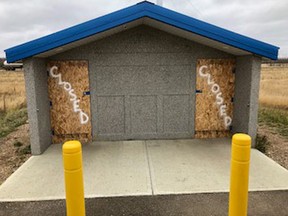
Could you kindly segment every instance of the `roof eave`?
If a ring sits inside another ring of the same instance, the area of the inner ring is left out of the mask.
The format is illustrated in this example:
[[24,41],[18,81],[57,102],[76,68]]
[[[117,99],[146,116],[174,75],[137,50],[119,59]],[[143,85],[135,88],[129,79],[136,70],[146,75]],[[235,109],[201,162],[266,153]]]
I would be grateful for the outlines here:
[[30,57],[65,45],[88,37],[99,33],[133,21],[144,17],[148,17],[167,24],[216,41],[241,49],[260,56],[274,60],[278,59],[278,53],[279,47],[274,46],[233,32],[221,28],[170,10],[153,4],[148,2],[142,2],[135,5],[112,13],[72,27],[32,41],[5,50],[7,61],[12,62]]

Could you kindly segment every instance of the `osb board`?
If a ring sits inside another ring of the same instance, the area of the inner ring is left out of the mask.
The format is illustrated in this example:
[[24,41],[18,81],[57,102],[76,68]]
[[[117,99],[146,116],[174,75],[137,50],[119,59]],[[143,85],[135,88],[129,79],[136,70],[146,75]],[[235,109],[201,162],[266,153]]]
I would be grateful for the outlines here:
[[81,124],[80,119],[79,112],[74,112],[73,107],[73,102],[69,99],[72,99],[68,92],[64,89],[63,85],[59,85],[58,78],[55,78],[49,75],[48,82],[48,88],[49,98],[51,102],[50,112],[51,120],[51,126],[53,131],[54,131],[52,139],[53,143],[59,143],[64,142],[67,140],[76,139],[82,142],[87,142],[91,140],[91,127],[90,100],[90,96],[82,93],[89,91],[88,61],[52,61],[48,63],[48,69],[54,66],[58,67],[56,74],[61,74],[61,78],[63,82],[69,82],[75,94],[80,101],[79,104],[79,108],[89,116],[89,121],[85,124]]
[[199,59],[197,63],[197,74],[196,89],[202,91],[202,93],[196,93],[196,102],[195,125],[195,138],[207,138],[226,137],[230,135],[229,129],[225,125],[223,117],[220,116],[220,106],[216,104],[216,95],[211,90],[212,84],[209,85],[207,77],[201,77],[199,74],[199,68],[205,64],[208,68],[204,73],[210,73],[211,77],[210,81],[218,84],[222,93],[223,101],[222,105],[227,105],[226,114],[232,118],[233,110],[233,104],[232,99],[234,95],[234,90],[235,76],[233,72],[235,65],[235,59]]
[[231,132],[227,130],[225,131],[195,131],[195,138],[201,139],[212,138],[218,138],[227,137],[231,137]]

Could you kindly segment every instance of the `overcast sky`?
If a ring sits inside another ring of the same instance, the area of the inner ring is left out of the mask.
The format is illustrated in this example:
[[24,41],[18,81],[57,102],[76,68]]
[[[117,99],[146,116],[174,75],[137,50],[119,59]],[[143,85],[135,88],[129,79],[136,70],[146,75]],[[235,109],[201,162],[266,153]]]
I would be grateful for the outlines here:
[[[72,0],[0,0],[0,57],[4,57],[4,50],[11,47],[74,25],[129,6],[141,1],[141,0]],[[210,23],[236,32],[280,47],[280,57],[288,57],[288,0],[186,0],[163,0],[163,6],[176,11]],[[151,0],[151,2],[156,2],[156,0]]]

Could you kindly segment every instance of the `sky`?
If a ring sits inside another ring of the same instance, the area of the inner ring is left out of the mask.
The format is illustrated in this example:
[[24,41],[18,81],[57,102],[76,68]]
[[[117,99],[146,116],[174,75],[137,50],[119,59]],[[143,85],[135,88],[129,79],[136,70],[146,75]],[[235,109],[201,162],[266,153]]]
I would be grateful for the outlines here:
[[[4,49],[6,49],[55,32],[66,28],[95,18],[140,2],[142,0],[80,0],[19,0],[15,1],[9,0],[0,0],[0,57],[5,57]],[[288,57],[288,0],[186,0],[163,0],[163,6],[170,9],[218,26],[273,45],[280,47],[279,57]],[[156,0],[149,1],[156,3]]]

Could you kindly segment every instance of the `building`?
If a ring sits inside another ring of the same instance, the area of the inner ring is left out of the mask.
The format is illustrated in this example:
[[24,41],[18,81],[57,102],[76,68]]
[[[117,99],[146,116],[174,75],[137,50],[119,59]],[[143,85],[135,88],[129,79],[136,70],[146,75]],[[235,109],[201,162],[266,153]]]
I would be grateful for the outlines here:
[[261,64],[262,59],[277,59],[279,48],[215,26],[145,1],[132,6],[72,27],[9,49],[5,50],[8,62],[23,60],[24,65],[31,138],[32,154],[40,154],[52,143],[58,143],[70,139],[79,139],[83,141],[102,140],[161,139],[211,138],[225,137],[237,132],[249,133],[255,140],[257,129],[258,96]]

